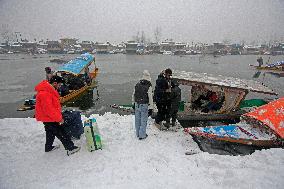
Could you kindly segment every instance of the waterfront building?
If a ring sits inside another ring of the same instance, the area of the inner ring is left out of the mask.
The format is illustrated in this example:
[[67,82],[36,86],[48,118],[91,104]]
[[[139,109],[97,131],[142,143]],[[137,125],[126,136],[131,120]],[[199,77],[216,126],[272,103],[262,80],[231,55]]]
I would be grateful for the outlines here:
[[173,50],[174,55],[185,55],[186,53],[186,43],[176,42],[174,45],[174,52]]
[[260,53],[259,46],[249,45],[245,45],[243,49],[243,54],[246,55],[259,55]]
[[138,43],[134,41],[127,41],[125,44],[125,48],[126,54],[136,54],[138,45]]
[[165,52],[173,52],[175,48],[175,42],[171,40],[166,40],[162,42],[161,41],[160,48],[160,54],[163,54]]
[[149,54],[158,53],[160,52],[160,45],[157,43],[149,43],[146,48],[149,53]]
[[94,45],[92,41],[81,41],[83,42],[79,43],[81,45],[82,49],[82,53],[87,53],[85,52],[91,53],[94,49]]
[[55,53],[55,54],[59,53],[63,53],[64,52],[63,50],[63,46],[62,48],[61,43],[58,42],[60,41],[46,41],[47,47],[48,54],[49,53]]
[[111,44],[109,42],[105,43],[101,43],[97,42],[94,44],[94,47],[96,51],[97,54],[108,54],[111,50]]

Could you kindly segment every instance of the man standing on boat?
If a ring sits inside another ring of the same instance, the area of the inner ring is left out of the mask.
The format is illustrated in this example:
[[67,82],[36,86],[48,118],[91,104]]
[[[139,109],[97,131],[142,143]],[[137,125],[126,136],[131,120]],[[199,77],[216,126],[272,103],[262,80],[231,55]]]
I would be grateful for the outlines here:
[[263,59],[264,58],[260,57],[257,59],[258,65],[258,67],[261,67],[263,64]]
[[153,107],[153,96],[151,80],[150,74],[148,70],[144,70],[142,78],[135,86],[133,98],[135,105],[135,123],[136,135],[139,139],[140,140],[147,138],[146,130],[148,118],[148,115],[151,114]]
[[[157,115],[155,119],[155,124],[159,126],[162,129],[168,129],[170,126],[170,110],[171,102],[170,98],[171,92],[171,80],[172,70],[168,68],[161,73],[156,81],[156,85],[154,93],[154,97],[157,107],[158,111]],[[166,122],[162,127],[161,124],[161,123],[164,119]]]
[[72,154],[80,150],[80,147],[74,146],[74,144],[68,136],[64,130],[62,125],[64,121],[62,117],[60,100],[59,98],[59,94],[57,90],[63,82],[62,78],[58,76],[52,76],[49,81],[44,80],[38,84],[35,88],[37,92],[36,96],[35,115],[36,120],[43,122],[45,128],[46,134],[45,152],[50,152],[60,147],[58,146],[53,146],[54,140],[56,136],[62,143],[64,147],[67,151],[67,155]]

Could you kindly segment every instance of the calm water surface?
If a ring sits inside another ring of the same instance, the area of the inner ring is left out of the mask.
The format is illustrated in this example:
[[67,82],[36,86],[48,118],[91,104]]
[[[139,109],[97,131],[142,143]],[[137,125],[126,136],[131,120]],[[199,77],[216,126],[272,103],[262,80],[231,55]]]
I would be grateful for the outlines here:
[[[268,86],[278,93],[280,96],[284,96],[284,78],[279,78],[267,73],[261,73],[257,79],[252,77],[257,71],[248,64],[256,64],[257,56],[250,55],[244,56],[223,56],[215,58],[211,56],[182,56],[150,55],[142,56],[118,54],[116,55],[96,55],[96,64],[99,69],[98,82],[98,86],[97,90],[91,91],[81,97],[75,102],[68,105],[80,110],[87,114],[97,113],[102,114],[109,111],[118,113],[108,106],[112,104],[127,104],[131,101],[131,97],[134,85],[142,75],[143,70],[147,69],[150,71],[153,83],[154,84],[158,74],[165,68],[171,68],[174,70],[181,70],[202,73],[207,73],[256,80]],[[53,70],[59,67],[61,64],[51,63],[50,60],[56,58],[71,59],[79,55],[37,55],[35,56],[18,54],[8,55],[1,54],[0,57],[0,118],[13,117],[33,117],[33,111],[21,112],[15,111],[26,98],[30,98],[34,93],[34,86],[40,81],[45,78],[44,68],[49,65]],[[270,62],[284,60],[284,56],[271,56]],[[272,97],[262,95],[255,93],[250,93],[246,98],[265,97]],[[268,60],[269,56],[263,56],[265,62]],[[185,98],[185,92],[182,97]],[[97,93],[99,94],[99,99]]]

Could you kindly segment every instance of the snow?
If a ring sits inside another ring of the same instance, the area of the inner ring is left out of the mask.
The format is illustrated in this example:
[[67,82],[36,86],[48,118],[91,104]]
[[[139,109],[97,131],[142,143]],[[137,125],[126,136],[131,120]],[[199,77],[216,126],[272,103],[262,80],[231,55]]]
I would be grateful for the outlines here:
[[[144,140],[137,140],[134,133],[134,116],[130,115],[121,116],[117,114],[107,113],[103,115],[92,115],[97,121],[103,140],[103,150],[88,152],[86,148],[86,142],[84,136],[78,141],[74,142],[83,148],[77,153],[68,157],[60,142],[56,138],[55,143],[61,145],[59,149],[48,153],[44,153],[45,133],[42,123],[36,121],[32,118],[10,118],[0,119],[0,188],[6,189],[25,188],[33,189],[58,188],[97,188],[115,188],[119,189],[132,188],[140,189],[155,188],[204,188],[282,188],[284,183],[284,149],[279,148],[257,151],[251,155],[243,156],[229,156],[209,154],[201,151],[189,135],[185,135],[182,131],[175,132],[159,131],[153,124],[153,119],[149,120],[147,131],[149,137]],[[192,155],[185,155],[189,150],[197,153]]]
[[220,76],[222,75],[215,76],[205,73],[198,73],[175,70],[174,71],[173,78],[181,79],[180,80],[183,85],[188,85],[186,84],[191,82],[200,83],[204,83],[204,84],[221,86],[232,88],[246,89],[251,91],[270,94],[276,94],[272,90],[258,82],[253,80],[249,80],[230,77]]

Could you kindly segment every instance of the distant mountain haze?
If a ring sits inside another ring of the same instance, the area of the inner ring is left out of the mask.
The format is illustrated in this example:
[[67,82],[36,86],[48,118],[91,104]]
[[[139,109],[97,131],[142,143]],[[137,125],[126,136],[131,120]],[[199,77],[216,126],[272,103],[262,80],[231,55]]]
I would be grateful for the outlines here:
[[239,0],[235,1],[229,0],[118,0],[25,0],[0,0],[0,32],[3,32],[3,25],[11,32],[21,32],[22,36],[31,40],[47,39],[58,40],[63,37],[73,37],[82,40],[92,40],[92,41],[117,43],[133,39],[133,37],[144,32],[145,38],[155,42],[154,31],[159,27],[161,40],[170,39],[181,42],[205,42],[209,43],[227,41],[232,42],[240,42],[242,41],[260,43],[272,40],[284,40],[284,0]]

